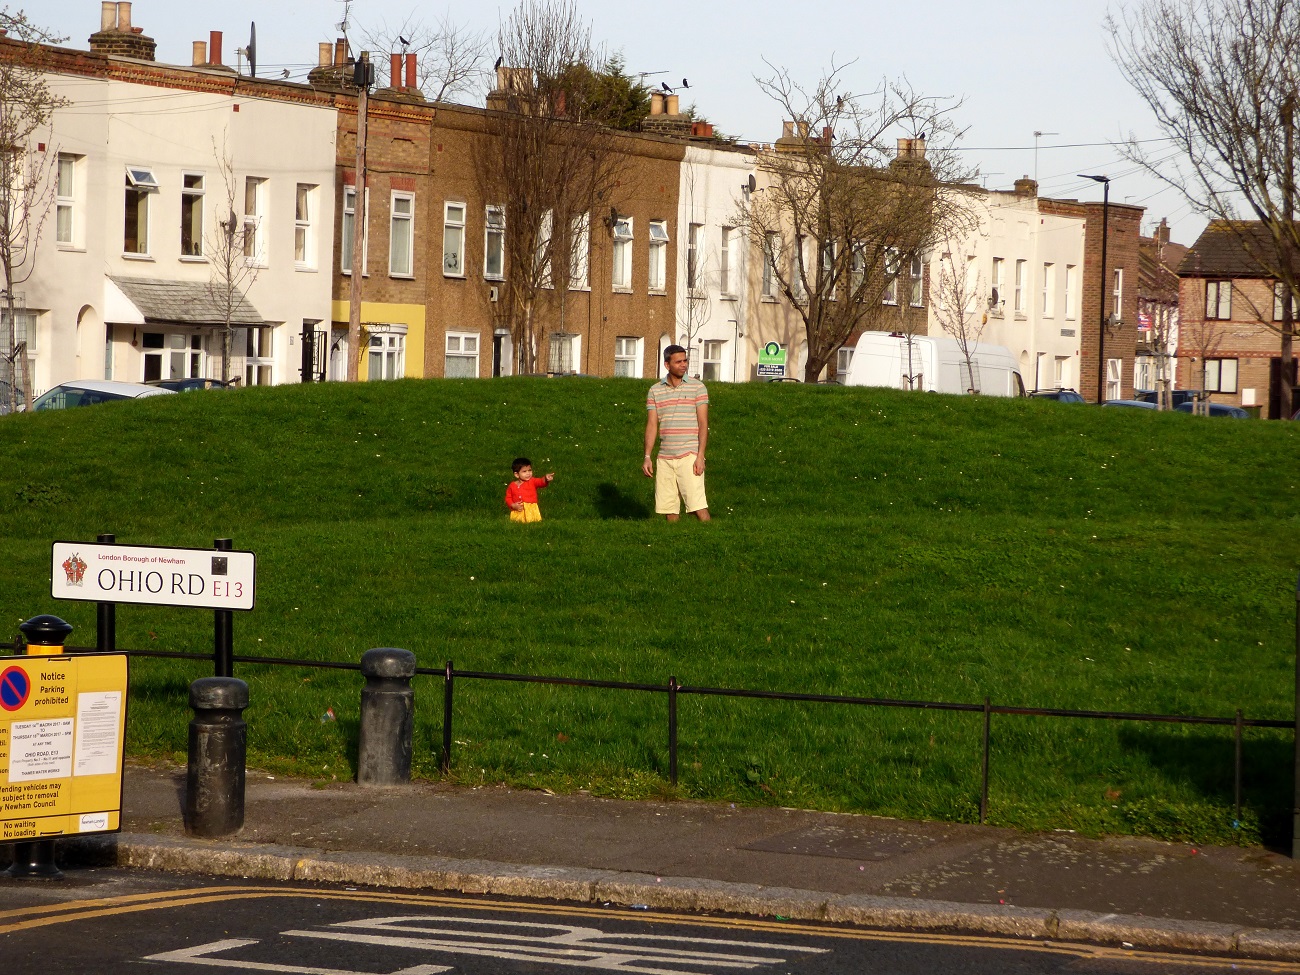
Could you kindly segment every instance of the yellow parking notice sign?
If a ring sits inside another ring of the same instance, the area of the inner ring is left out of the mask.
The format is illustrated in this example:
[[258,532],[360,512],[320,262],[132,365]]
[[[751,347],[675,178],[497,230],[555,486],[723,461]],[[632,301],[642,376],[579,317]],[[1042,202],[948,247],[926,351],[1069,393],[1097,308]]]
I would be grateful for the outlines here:
[[128,669],[126,654],[66,654],[0,658],[0,842],[23,841],[57,836],[118,831],[120,827],[122,777]]

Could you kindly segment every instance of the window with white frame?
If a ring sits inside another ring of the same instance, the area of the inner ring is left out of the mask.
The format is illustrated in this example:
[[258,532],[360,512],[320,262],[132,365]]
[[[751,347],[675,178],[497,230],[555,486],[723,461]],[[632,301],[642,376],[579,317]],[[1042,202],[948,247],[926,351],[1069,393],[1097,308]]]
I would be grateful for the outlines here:
[[297,183],[295,193],[294,254],[295,265],[300,268],[309,269],[316,267],[314,222],[317,193],[317,186],[311,184]]
[[245,361],[245,384],[249,386],[258,385],[272,385],[274,380],[274,327],[262,327],[246,329]]
[[1122,316],[1123,300],[1123,268],[1115,268],[1113,271],[1113,299],[1112,310],[1115,320],[1119,320]]
[[820,248],[820,278],[817,284],[819,293],[827,299],[834,301],[837,297],[834,279],[837,250],[835,242],[824,242]]
[[548,373],[557,374],[572,374],[577,372],[580,359],[580,336],[566,333],[551,333],[549,339]]
[[892,305],[897,304],[898,278],[900,267],[900,258],[898,252],[895,248],[887,248],[885,254],[885,266],[886,282],[882,297],[882,303]]
[[450,277],[465,277],[464,253],[466,207],[464,203],[447,201],[444,208],[443,275]]
[[807,299],[807,291],[805,287],[805,276],[808,265],[807,258],[807,247],[808,241],[806,235],[797,235],[794,252],[794,265],[792,269],[791,289],[795,303],[804,303]]
[[590,214],[584,213],[574,217],[571,222],[569,232],[569,247],[570,275],[569,286],[571,290],[588,290],[590,286],[589,274],[590,260]]
[[612,287],[619,291],[631,290],[632,272],[633,222],[632,217],[617,217],[612,228],[613,238],[612,267]]
[[80,242],[80,217],[77,198],[77,180],[81,157],[61,152],[57,159],[56,186],[56,244],[65,247],[77,246]]
[[1230,280],[1206,280],[1206,305],[1205,318],[1213,320],[1229,320],[1231,316],[1231,303],[1232,285]]
[[396,277],[413,277],[414,221],[415,197],[410,192],[395,192],[391,193],[390,228],[390,262],[389,275]]
[[1042,299],[1042,306],[1041,313],[1044,318],[1054,318],[1054,291],[1053,287],[1055,270],[1055,263],[1045,262],[1043,266]]
[[1066,319],[1072,320],[1077,317],[1075,306],[1078,296],[1078,269],[1076,265],[1066,264],[1064,303]]
[[[17,349],[25,344],[27,354],[33,357],[36,353],[37,328],[38,314],[32,310],[15,309],[14,322],[14,348]],[[0,302],[0,329],[7,329],[9,320],[8,309]]]
[[504,280],[505,211],[502,206],[490,205],[485,208],[484,279],[498,281]]
[[264,220],[267,203],[267,179],[249,176],[245,178],[243,222],[243,252],[246,262],[251,265],[261,266],[265,265],[267,258]]
[[1238,386],[1238,360],[1234,358],[1207,358],[1204,363],[1205,369],[1205,388],[1206,392],[1231,393],[1236,393]]
[[615,337],[615,348],[614,375],[618,377],[641,378],[643,357],[643,340],[638,337]]
[[1005,262],[1003,258],[994,256],[992,259],[990,307],[995,315],[1001,315],[1001,307],[1005,300],[1004,293],[1004,266]]
[[861,300],[861,290],[865,281],[867,256],[865,245],[858,243],[853,243],[850,262],[850,274],[849,279],[851,296],[856,300]]
[[1014,299],[1014,310],[1017,315],[1023,315],[1026,309],[1027,261],[1018,259],[1015,264]]
[[733,295],[733,283],[731,279],[731,245],[735,227],[723,226],[721,229],[719,259],[719,288],[721,295],[725,297]]
[[703,225],[691,222],[688,226],[687,244],[686,279],[687,289],[692,292],[699,291],[703,286],[703,250],[702,243]]
[[1106,399],[1117,399],[1121,396],[1122,380],[1122,359],[1110,357],[1107,361],[1106,374]]
[[710,382],[721,381],[721,372],[724,354],[725,340],[704,340],[702,344],[701,369],[701,377],[703,381]]
[[855,349],[847,346],[841,348],[837,351],[835,380],[841,384],[847,384],[848,376]]
[[1064,356],[1054,356],[1053,375],[1053,382],[1056,389],[1073,388],[1068,382],[1068,366],[1069,358]]
[[125,179],[124,229],[123,252],[128,255],[146,256],[150,254],[149,239],[150,196],[159,189],[159,185],[151,170],[141,167],[127,167]]
[[761,290],[762,298],[774,299],[776,295],[777,281],[776,267],[780,257],[780,235],[774,232],[769,232],[764,236],[763,259],[763,268]]
[[[341,230],[340,270],[347,275],[352,271],[357,196],[355,186],[345,186],[344,191]],[[365,275],[368,264],[368,233],[363,230],[362,243],[362,274]],[[369,216],[369,208],[368,203],[369,189],[366,189],[365,226],[368,230]]]
[[553,288],[552,272],[553,246],[554,242],[553,211],[548,209],[542,214],[535,243],[534,255],[535,269],[538,276],[538,284],[544,288]]
[[141,341],[144,382],[203,377],[203,353],[202,337],[198,332],[182,331],[146,331],[141,334]]
[[[650,220],[648,227],[649,231],[648,254],[648,291],[662,294],[666,288],[667,254],[669,237],[666,220]],[[688,264],[687,271],[688,287],[694,287],[690,262],[691,258],[688,251]]]
[[202,257],[203,250],[205,176],[200,173],[182,173],[181,200],[180,253],[182,257]]
[[923,261],[919,255],[913,255],[910,264],[910,306],[915,307],[923,307]]
[[459,332],[447,332],[445,340],[445,354],[444,377],[449,378],[477,378],[479,374],[479,333]]
[[383,381],[404,378],[404,362],[406,327],[401,325],[382,324],[369,326],[368,335],[367,381]]

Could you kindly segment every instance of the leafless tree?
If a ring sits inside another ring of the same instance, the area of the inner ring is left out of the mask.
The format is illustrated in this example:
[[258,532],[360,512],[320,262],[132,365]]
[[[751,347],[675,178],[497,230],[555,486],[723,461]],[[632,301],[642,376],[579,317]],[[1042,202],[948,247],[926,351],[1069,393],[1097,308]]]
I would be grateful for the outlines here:
[[981,307],[985,291],[980,274],[975,268],[973,259],[969,259],[950,241],[946,241],[940,254],[938,281],[932,285],[931,300],[935,317],[942,330],[956,341],[966,364],[965,382],[968,392],[980,393],[980,379],[974,355],[987,323],[987,306]]
[[585,266],[592,233],[603,224],[612,234],[620,220],[613,192],[626,161],[608,124],[608,101],[599,97],[598,75],[604,59],[592,40],[591,30],[571,0],[523,0],[499,27],[497,85],[489,97],[485,137],[476,143],[476,170],[484,200],[504,210],[505,273],[503,318],[510,328],[518,372],[536,372],[550,333],[565,333],[568,289],[573,275]]
[[715,291],[710,285],[710,278],[707,238],[701,233],[698,239],[690,240],[696,226],[702,227],[705,222],[697,204],[696,193],[698,179],[697,166],[686,163],[683,179],[686,196],[687,221],[686,238],[683,242],[685,279],[678,283],[686,300],[678,305],[678,337],[694,361],[694,374],[702,368],[702,349],[697,347],[696,338],[712,318],[713,307],[710,295]]
[[67,101],[52,93],[41,70],[45,52],[41,45],[62,41],[31,22],[23,12],[0,7],[0,27],[4,32],[0,54],[0,267],[3,273],[3,325],[0,329],[0,379],[6,383],[10,411],[17,406],[20,384],[30,393],[30,383],[21,382],[19,366],[25,364],[26,342],[18,340],[18,288],[33,275],[41,235],[58,189],[57,150],[50,146],[41,152],[34,143],[38,135],[48,129],[54,111]]
[[447,14],[431,26],[413,13],[394,27],[384,21],[363,30],[364,41],[371,50],[415,54],[417,66],[417,83],[426,97],[436,102],[451,101],[480,94],[488,74],[486,67],[490,45],[488,33],[476,31],[454,23]]
[[912,260],[950,232],[967,217],[960,194],[939,193],[942,184],[967,176],[951,147],[962,134],[952,118],[961,103],[919,95],[905,79],[884,82],[874,91],[860,95],[845,90],[845,65],[835,65],[808,89],[785,71],[769,64],[771,76],[757,79],[761,89],[783,111],[787,130],[773,151],[759,157],[765,184],[744,203],[736,221],[765,261],[776,288],[801,318],[808,342],[804,381],[815,381],[852,334],[864,325],[879,324],[889,312],[884,299],[889,288],[900,289]]
[[[1289,416],[1295,405],[1292,379],[1296,308],[1300,297],[1300,227],[1295,220],[1297,155],[1295,121],[1300,83],[1300,4],[1294,0],[1140,0],[1134,6],[1108,18],[1112,58],[1155,115],[1158,125],[1176,152],[1153,156],[1134,138],[1124,148],[1131,159],[1181,193],[1199,213],[1238,228],[1242,246],[1264,272],[1285,286],[1282,321],[1265,323],[1279,335],[1283,413]],[[1247,221],[1257,221],[1264,233],[1253,233]]]
[[239,313],[245,302],[245,293],[257,278],[260,267],[260,255],[256,254],[257,228],[246,221],[237,208],[245,209],[239,196],[239,180],[235,172],[232,158],[224,147],[218,148],[214,139],[213,148],[225,189],[224,206],[215,213],[211,226],[204,231],[204,244],[211,270],[207,287],[208,294],[222,318],[222,350],[221,379],[229,382]]

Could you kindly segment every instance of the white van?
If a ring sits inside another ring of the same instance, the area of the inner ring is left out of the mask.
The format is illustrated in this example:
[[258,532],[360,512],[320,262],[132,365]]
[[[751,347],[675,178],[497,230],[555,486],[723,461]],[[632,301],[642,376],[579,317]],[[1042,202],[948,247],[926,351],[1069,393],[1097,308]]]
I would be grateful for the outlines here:
[[1005,347],[982,343],[976,344],[972,357],[972,369],[968,369],[966,360],[956,340],[946,336],[916,336],[912,338],[910,351],[907,337],[903,333],[863,332],[858,340],[846,379],[846,385],[875,386],[957,394],[975,393],[1003,397],[1024,397],[1026,393],[1018,365],[1010,350]]

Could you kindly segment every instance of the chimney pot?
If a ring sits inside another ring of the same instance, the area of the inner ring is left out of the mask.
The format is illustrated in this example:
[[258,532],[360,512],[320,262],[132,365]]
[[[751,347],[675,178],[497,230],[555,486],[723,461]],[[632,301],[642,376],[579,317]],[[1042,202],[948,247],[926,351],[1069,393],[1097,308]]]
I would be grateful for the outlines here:
[[120,31],[130,31],[132,26],[131,21],[131,13],[132,3],[127,0],[123,0],[117,4],[118,9],[117,16],[117,26]]
[[679,109],[679,96],[675,94],[670,94],[666,96],[665,103],[666,114],[673,116],[680,114]]
[[345,38],[338,38],[335,43],[334,58],[334,66],[341,67],[346,64],[347,58],[347,42]]
[[657,92],[653,92],[651,96],[650,115],[661,115],[664,111],[664,97],[662,93]]
[[333,53],[333,45],[328,42],[318,42],[318,67],[328,67],[331,65]]
[[216,65],[223,65],[223,60],[222,43],[223,35],[221,31],[213,30],[210,31],[209,52],[209,64]]
[[417,89],[416,56],[413,52],[405,54],[405,87],[412,90]]
[[113,0],[105,0],[101,4],[101,31],[108,31],[112,30],[116,27],[117,17],[117,3]]
[[397,89],[401,87],[402,59],[402,55],[397,53],[392,53],[390,56],[390,84],[393,89]]
[[201,41],[194,41],[192,44],[192,66],[199,66],[206,65],[207,61],[207,46],[205,42]]

